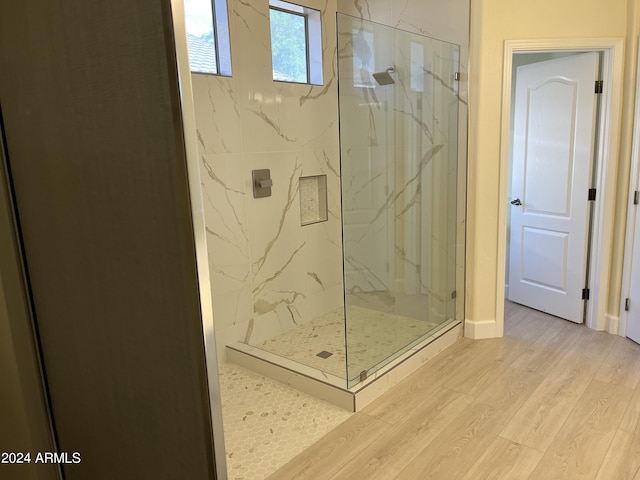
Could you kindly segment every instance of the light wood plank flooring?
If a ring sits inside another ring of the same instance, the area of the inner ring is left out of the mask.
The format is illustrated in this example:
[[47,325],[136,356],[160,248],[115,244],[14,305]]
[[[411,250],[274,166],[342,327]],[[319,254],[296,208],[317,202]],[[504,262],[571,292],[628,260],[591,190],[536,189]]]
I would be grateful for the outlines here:
[[354,415],[272,475],[269,480],[302,479],[306,480],[369,479],[421,480],[550,479],[640,480],[640,346],[625,338],[595,331],[512,303],[506,303],[505,338],[474,341],[462,339],[369,406]]

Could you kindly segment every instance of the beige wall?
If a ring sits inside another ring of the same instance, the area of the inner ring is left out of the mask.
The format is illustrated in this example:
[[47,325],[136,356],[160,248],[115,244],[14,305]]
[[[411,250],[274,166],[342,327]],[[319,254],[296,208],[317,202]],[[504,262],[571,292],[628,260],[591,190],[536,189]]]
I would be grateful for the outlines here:
[[497,251],[500,218],[498,219],[500,162],[509,160],[500,158],[502,95],[503,51],[505,40],[569,38],[625,38],[626,49],[624,93],[618,177],[616,196],[616,213],[614,221],[614,243],[610,275],[610,290],[607,313],[617,317],[620,292],[626,202],[632,122],[633,90],[630,86],[635,84],[635,67],[637,20],[637,0],[613,0],[606,2],[591,0],[540,1],[478,0],[471,2],[470,105],[469,164],[468,179],[467,319],[473,322],[496,322],[495,331],[498,336],[502,331],[501,306],[497,304],[498,290],[503,291],[505,285],[498,285],[499,274],[497,268],[501,253]]

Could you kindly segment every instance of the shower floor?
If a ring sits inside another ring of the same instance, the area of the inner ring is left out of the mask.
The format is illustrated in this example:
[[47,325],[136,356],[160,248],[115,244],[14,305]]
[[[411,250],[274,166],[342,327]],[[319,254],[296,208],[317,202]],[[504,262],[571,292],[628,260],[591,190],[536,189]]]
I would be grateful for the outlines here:
[[[443,324],[443,322],[427,321],[353,305],[348,305],[347,335],[349,350],[349,365],[350,377],[357,377],[360,371],[367,370],[411,344]],[[341,378],[346,378],[346,366],[344,310],[340,307],[291,330],[271,338],[255,347],[274,354],[317,369]]]

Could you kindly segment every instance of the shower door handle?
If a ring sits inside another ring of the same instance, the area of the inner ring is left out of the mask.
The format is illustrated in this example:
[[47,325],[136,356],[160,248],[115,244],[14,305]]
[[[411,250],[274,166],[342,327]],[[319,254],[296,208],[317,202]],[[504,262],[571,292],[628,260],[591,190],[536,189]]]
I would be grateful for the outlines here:
[[521,200],[518,197],[510,202],[511,204],[517,206],[521,206],[522,204]]

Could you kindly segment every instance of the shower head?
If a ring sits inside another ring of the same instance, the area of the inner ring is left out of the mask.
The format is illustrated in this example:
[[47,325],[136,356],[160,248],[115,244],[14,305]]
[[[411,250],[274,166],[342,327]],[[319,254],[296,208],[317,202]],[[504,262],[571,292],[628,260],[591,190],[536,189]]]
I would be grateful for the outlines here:
[[390,66],[383,72],[378,72],[372,74],[377,83],[381,86],[387,85],[395,83],[394,79],[392,78],[390,74],[395,72],[395,66]]

